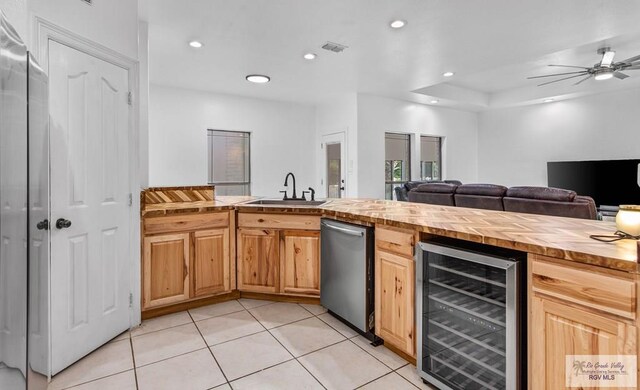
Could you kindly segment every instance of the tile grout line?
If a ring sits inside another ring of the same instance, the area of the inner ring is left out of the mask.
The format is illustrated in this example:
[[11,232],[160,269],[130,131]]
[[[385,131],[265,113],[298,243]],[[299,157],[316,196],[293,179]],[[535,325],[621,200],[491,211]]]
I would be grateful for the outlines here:
[[139,386],[138,382],[136,366],[135,354],[133,344],[133,340],[131,336],[131,334],[129,338],[131,352],[133,365],[133,369],[135,382],[136,386],[136,390],[139,390]]
[[[313,378],[318,382],[323,389],[327,389],[321,381],[317,378],[300,362],[296,356],[283,345],[277,337],[270,332],[270,330],[265,327],[253,314],[254,313],[249,312],[250,315],[263,326],[268,333],[291,355],[296,362],[302,366],[304,370],[308,372],[311,376]],[[299,322],[305,320],[309,318],[313,318],[316,316],[303,307],[299,305],[298,306],[310,313],[312,317],[305,318],[305,319],[293,322],[291,323]]]
[[[231,387],[230,383],[225,373],[216,358],[213,352],[209,346],[207,342],[202,333],[198,327],[191,314],[187,309],[187,313],[191,319],[193,324],[196,328],[201,337],[209,352],[210,353],[223,376],[225,380],[225,383],[229,385]],[[219,386],[220,386],[224,384],[220,384]]]
[[[96,378],[92,379],[79,383],[68,386],[64,386],[59,390],[67,390],[90,383],[117,375],[130,371],[135,370],[135,362],[133,368],[113,373]],[[123,342],[127,340],[111,340],[97,349],[99,349],[113,342]],[[67,369],[71,367],[71,365],[64,370],[58,373],[56,376],[61,374]],[[79,362],[90,355],[86,355],[86,356],[74,363],[75,364]],[[55,377],[54,376],[48,384],[49,387]],[[90,354],[98,350],[96,349],[90,353]],[[137,382],[136,385],[137,387]]]
[[[353,341],[353,339],[359,337],[360,333],[352,337],[347,337],[343,335],[340,331],[321,319],[319,316],[328,313],[328,311],[324,311],[326,312],[317,315],[312,313],[318,319],[339,333],[363,351],[371,356],[392,371],[383,375],[371,381],[366,383],[358,388],[365,386],[370,383],[380,379],[390,374],[395,373],[398,375],[412,386],[419,389],[418,387],[398,372],[397,371],[411,364],[407,362],[406,363],[395,369],[394,369],[372,354]],[[301,355],[300,358],[309,355],[310,354]],[[319,351],[323,348],[316,350]],[[330,345],[336,345],[338,343]],[[302,366],[306,369],[304,365]]]
[[[89,380],[84,382],[71,385],[71,386],[63,387],[59,390],[71,390],[74,388],[85,385],[91,383],[96,382],[96,381],[108,378],[134,370],[135,369],[128,369],[126,370],[114,373],[97,378]],[[51,381],[50,383],[47,385],[51,385]],[[125,340],[120,340],[123,341]]]

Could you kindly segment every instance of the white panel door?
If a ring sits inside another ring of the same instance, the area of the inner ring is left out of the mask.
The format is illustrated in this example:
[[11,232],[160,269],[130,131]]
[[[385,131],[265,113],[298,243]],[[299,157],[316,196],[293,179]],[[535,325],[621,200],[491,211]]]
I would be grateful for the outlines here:
[[[129,234],[130,228],[128,140],[129,128],[128,73],[125,69],[53,41],[49,41],[51,199],[51,318],[52,374],[57,373],[128,328],[130,323],[129,303],[130,283]],[[70,220],[70,227],[57,226],[58,221]]]

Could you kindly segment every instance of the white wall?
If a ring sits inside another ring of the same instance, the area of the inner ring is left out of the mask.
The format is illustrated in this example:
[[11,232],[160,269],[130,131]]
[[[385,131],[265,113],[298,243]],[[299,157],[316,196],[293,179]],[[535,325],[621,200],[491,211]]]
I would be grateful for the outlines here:
[[316,120],[315,124],[316,132],[316,141],[315,145],[317,166],[317,179],[316,188],[318,197],[326,197],[326,185],[321,181],[326,173],[323,164],[325,160],[323,157],[324,150],[320,149],[320,145],[322,142],[323,136],[335,133],[344,132],[345,136],[346,162],[345,197],[356,197],[358,193],[357,180],[358,165],[357,144],[357,93],[350,93],[336,98],[317,106],[316,111]]
[[[28,0],[27,5],[29,16],[29,23],[33,24],[35,15],[81,36],[107,47],[133,59],[137,59],[138,53],[138,0],[95,0],[91,6],[79,0]],[[30,42],[35,42],[32,36]],[[22,39],[29,39],[27,36]]]
[[[413,134],[414,140],[421,135],[431,135],[444,137],[443,150],[443,179],[457,179],[463,182],[472,182],[477,180],[477,113],[467,112],[420,104],[394,99],[362,94],[358,94],[357,102],[358,138],[358,197],[384,198],[384,132],[392,132]],[[412,161],[412,179],[417,179],[420,173],[417,167],[416,161]]]
[[501,184],[508,186],[521,185],[547,186],[546,162],[550,161],[640,158],[640,89],[631,89],[580,98],[530,106],[487,111],[479,114],[478,169],[478,179],[482,182]]
[[263,196],[282,196],[277,192],[282,190],[285,176],[289,170],[296,175],[298,192],[316,183],[315,152],[313,146],[315,135],[315,107],[291,103],[262,100],[161,86],[152,84],[150,88],[149,105],[149,186],[174,186],[207,184],[207,129],[251,131],[251,167],[252,195]]

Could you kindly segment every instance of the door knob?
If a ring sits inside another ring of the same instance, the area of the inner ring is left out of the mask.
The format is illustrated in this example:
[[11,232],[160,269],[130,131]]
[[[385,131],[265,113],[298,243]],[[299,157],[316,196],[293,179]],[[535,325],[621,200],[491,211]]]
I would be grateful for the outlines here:
[[36,228],[39,230],[48,230],[49,228],[49,223],[48,219],[45,219],[37,223]]
[[71,225],[71,221],[68,220],[63,218],[59,218],[56,222],[56,228],[58,229],[69,228]]

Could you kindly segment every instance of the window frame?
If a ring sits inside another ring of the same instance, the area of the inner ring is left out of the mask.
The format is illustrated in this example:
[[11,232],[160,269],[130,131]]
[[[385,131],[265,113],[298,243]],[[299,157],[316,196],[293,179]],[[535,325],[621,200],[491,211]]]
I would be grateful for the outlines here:
[[[403,160],[387,160],[386,151],[385,152],[384,162],[385,166],[385,199],[390,200],[394,200],[395,196],[395,190],[394,190],[397,186],[402,185],[412,180],[411,177],[411,166],[412,156],[411,133],[386,132],[384,133],[385,139],[385,149],[386,145],[387,135],[392,135],[406,137],[407,141],[407,152],[406,169],[407,171],[406,180],[396,181],[394,180],[388,181],[386,175],[386,168],[387,162],[391,161],[391,171],[392,169],[391,177],[393,180],[393,165],[394,161],[405,161]],[[391,185],[391,199],[386,198],[387,190],[387,186]]]
[[[246,196],[251,196],[251,131],[232,130],[212,129],[208,128],[207,133],[208,168],[208,179],[207,177],[208,184],[218,187],[235,186],[247,186]],[[247,181],[213,181],[213,155],[212,144],[209,137],[213,137],[215,133],[220,133],[241,134],[244,139],[246,134],[247,144],[247,156],[246,160],[247,166],[247,175],[246,177]]]
[[[443,174],[443,145],[444,137],[435,135],[419,134],[420,148],[419,165],[420,173],[419,171],[420,177],[419,175],[420,180],[442,180]],[[434,138],[438,139],[438,158],[439,156],[438,177],[436,178],[426,179],[423,170],[423,163],[435,162],[433,161],[422,161],[422,138]]]

